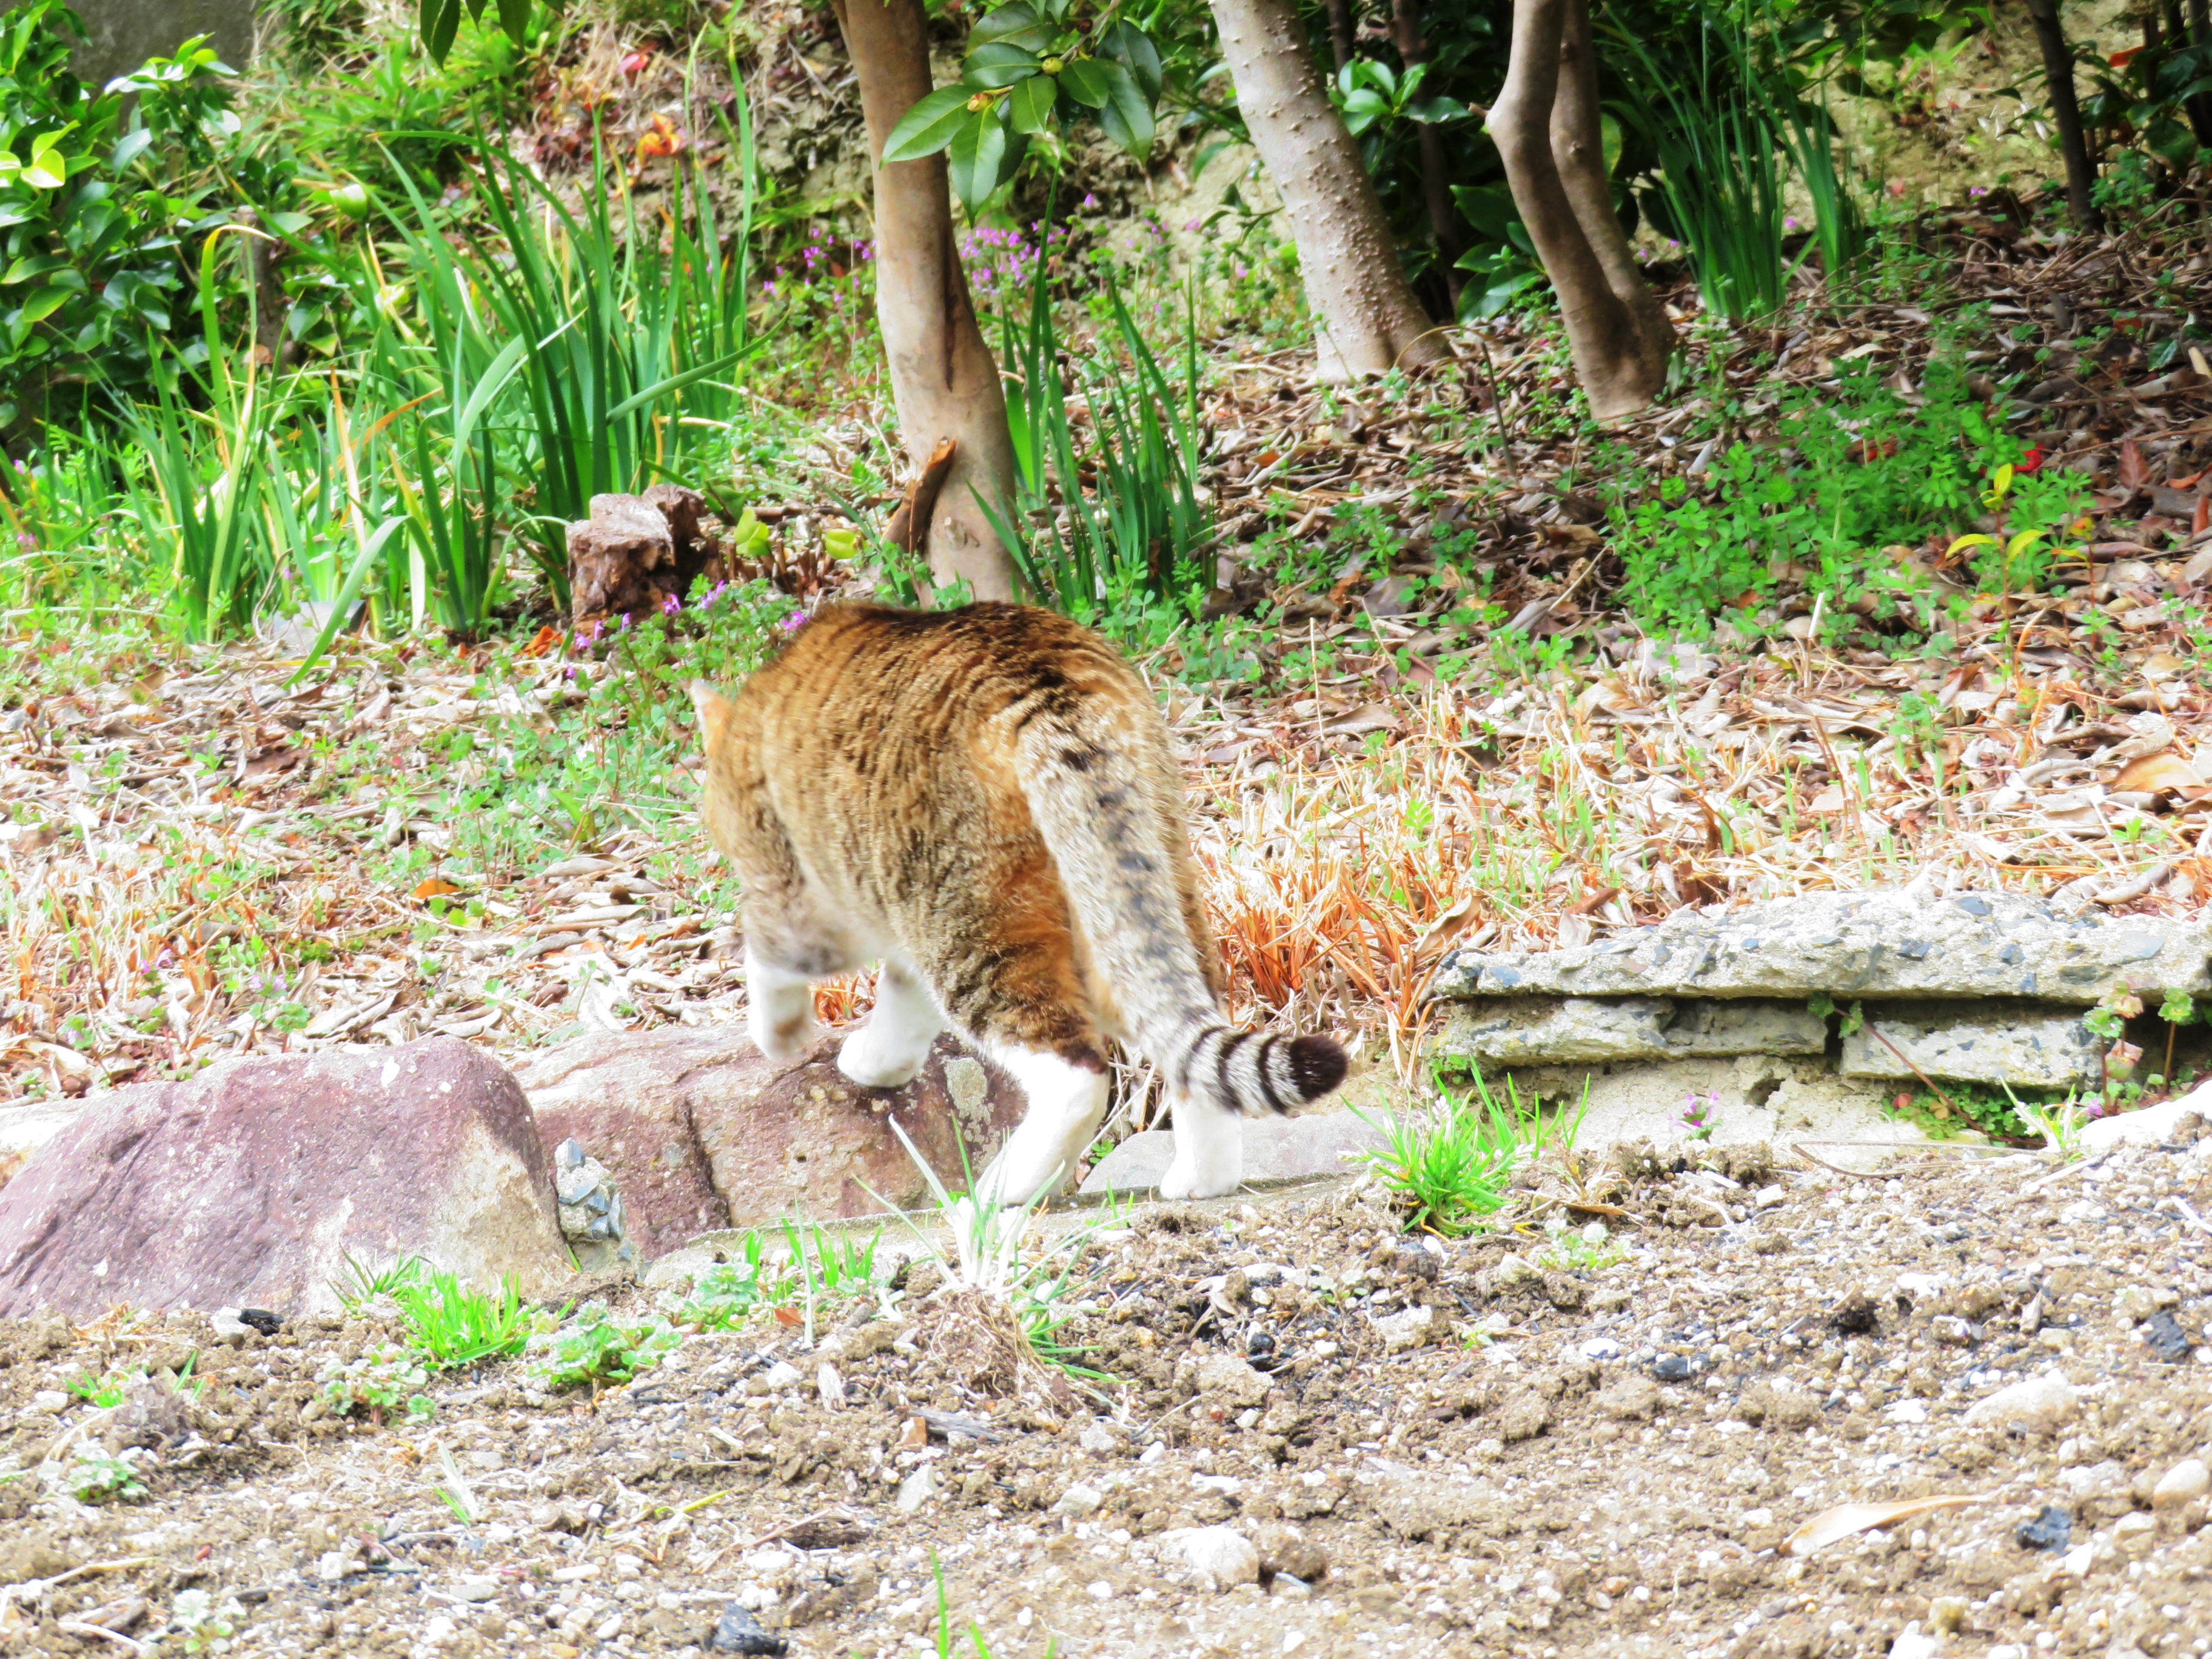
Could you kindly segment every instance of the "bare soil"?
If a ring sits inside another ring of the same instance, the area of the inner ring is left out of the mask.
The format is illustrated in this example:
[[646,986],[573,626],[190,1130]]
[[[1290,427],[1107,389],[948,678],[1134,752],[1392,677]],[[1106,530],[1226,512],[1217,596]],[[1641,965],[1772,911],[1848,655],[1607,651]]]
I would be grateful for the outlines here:
[[[185,1588],[206,1589],[231,1651],[541,1655],[697,1652],[759,1620],[752,1651],[882,1656],[936,1652],[939,1567],[961,1654],[972,1621],[992,1655],[1773,1655],[2203,1653],[2212,1620],[2205,1501],[2152,1495],[2175,1465],[2212,1450],[2208,1143],[2123,1151],[2068,1166],[1936,1158],[1873,1177],[1771,1167],[1762,1152],[1636,1149],[1579,1176],[1575,1227],[1604,1210],[1618,1231],[1601,1247],[1565,1245],[1532,1225],[1459,1241],[1407,1236],[1366,1184],[1111,1217],[1091,1237],[1084,1311],[1068,1330],[1107,1382],[1039,1388],[977,1364],[973,1309],[914,1266],[887,1319],[860,1307],[811,1351],[788,1313],[685,1341],[665,1364],[595,1399],[541,1393],[514,1362],[440,1381],[427,1427],[331,1419],[312,1403],[318,1371],[388,1335],[373,1319],[307,1321],[223,1340],[201,1316],[18,1322],[0,1331],[0,1463],[30,1468],[64,1437],[139,1443],[144,1501],[84,1507],[22,1475],[0,1483],[0,1651],[69,1654],[152,1641]],[[1975,1500],[1791,1556],[1791,1530],[1831,1506],[1952,1494]],[[190,1406],[149,1385],[105,1419],[64,1392],[75,1375],[181,1368],[191,1354],[206,1389]],[[1257,1545],[1259,1578],[1224,1587],[1185,1565],[1176,1530],[1213,1526]],[[1991,1421],[1975,1402],[2037,1376],[2058,1393],[2035,1422]],[[2062,1549],[2023,1545],[2018,1529],[2055,1508],[2069,1518]],[[450,1454],[473,1510],[465,1524],[439,1496]]]

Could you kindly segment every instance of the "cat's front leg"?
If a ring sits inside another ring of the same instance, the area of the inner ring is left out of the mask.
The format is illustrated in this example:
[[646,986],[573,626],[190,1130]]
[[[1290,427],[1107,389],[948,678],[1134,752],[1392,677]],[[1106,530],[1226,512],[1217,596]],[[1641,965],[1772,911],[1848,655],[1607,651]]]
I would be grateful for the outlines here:
[[944,1026],[944,1018],[929,990],[909,970],[887,959],[878,977],[874,1006],[866,1024],[845,1038],[838,1055],[838,1067],[846,1077],[866,1088],[898,1088],[911,1081],[926,1061],[933,1042]]
[[769,961],[749,940],[744,956],[750,1036],[764,1056],[777,1062],[793,1061],[810,1053],[820,1036],[820,1028],[815,1015],[811,983],[806,977]]

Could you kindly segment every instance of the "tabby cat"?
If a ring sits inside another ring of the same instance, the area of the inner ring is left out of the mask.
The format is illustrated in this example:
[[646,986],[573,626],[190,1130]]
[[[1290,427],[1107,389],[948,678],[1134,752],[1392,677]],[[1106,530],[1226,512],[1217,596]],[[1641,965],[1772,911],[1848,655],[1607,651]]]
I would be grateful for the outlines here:
[[1242,1179],[1241,1114],[1283,1110],[1333,1091],[1346,1075],[1346,1054],[1329,1037],[1267,1036],[1232,1028],[1218,1011],[1223,971],[1200,905],[1171,739],[1143,681],[1103,637],[1054,612],[988,602],[936,613],[857,604],[826,608],[732,698],[693,684],[708,764],[702,812],[710,836],[740,875],[751,1036],[770,1058],[794,1059],[817,1041],[811,983],[882,961],[873,1012],[841,1046],[839,1068],[862,1086],[894,1087],[910,1080],[947,1024],[1019,1084],[1028,1114],[978,1185],[988,1201],[1018,1203],[1065,1184],[1109,1105],[1108,1039],[1118,1039],[1156,1065],[1173,1101],[1175,1152],[1162,1194],[1205,1197],[1234,1191]]

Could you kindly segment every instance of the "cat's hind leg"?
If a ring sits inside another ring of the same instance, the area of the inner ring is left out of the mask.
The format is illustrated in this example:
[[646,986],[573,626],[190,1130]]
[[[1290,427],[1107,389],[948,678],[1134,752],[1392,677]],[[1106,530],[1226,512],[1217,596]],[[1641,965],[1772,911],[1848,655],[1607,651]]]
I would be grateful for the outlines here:
[[1242,1115],[1209,1101],[1178,1096],[1173,1104],[1173,1157],[1158,1189],[1162,1199],[1216,1197],[1235,1192],[1243,1182]]
[[1086,1066],[1044,1051],[999,1049],[993,1055],[1022,1088],[1029,1104],[1023,1121],[976,1183],[976,1197],[985,1204],[1024,1204],[1042,1194],[1061,1190],[1071,1182],[1076,1166],[1108,1110],[1110,1079],[1102,1062]]
[[927,986],[904,964],[886,957],[878,981],[874,1006],[866,1024],[846,1037],[838,1053],[838,1067],[848,1079],[866,1088],[897,1088],[912,1080],[927,1060],[933,1039],[944,1029],[945,1018]]
[[1084,985],[1067,903],[1040,846],[1030,860],[1012,860],[937,890],[927,947],[916,961],[952,1026],[1021,1087],[1029,1104],[1024,1121],[976,1183],[979,1199],[1018,1205],[1068,1185],[1108,1106],[1110,1089],[1105,1042]]

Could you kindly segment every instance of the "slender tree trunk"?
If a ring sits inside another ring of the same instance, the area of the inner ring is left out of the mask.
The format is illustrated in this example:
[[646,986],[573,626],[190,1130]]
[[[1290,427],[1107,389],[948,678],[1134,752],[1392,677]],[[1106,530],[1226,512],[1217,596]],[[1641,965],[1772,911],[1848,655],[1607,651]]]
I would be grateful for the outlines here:
[[2057,12],[2057,0],[2025,0],[2043,57],[2054,124],[2058,129],[2066,172],[2069,210],[2076,228],[2087,232],[2100,229],[2103,222],[2091,196],[2096,172],[2087,149],[2075,91],[2073,57]]
[[1334,68],[1340,71],[1352,58],[1355,50],[1356,25],[1352,0],[1328,0],[1328,9]]
[[1319,375],[1329,381],[1444,361],[1453,355],[1443,333],[1433,327],[1407,283],[1372,182],[1307,52],[1293,0],[1210,0],[1243,115],[1263,161],[1282,197],[1299,255],[1307,297],[1316,319]]
[[1595,415],[1601,421],[1619,420],[1647,406],[1663,384],[1674,337],[1662,309],[1637,269],[1614,209],[1604,166],[1586,0],[1516,0],[1508,76],[1488,119],[1517,210],[1556,291],[1577,371]]
[[[1419,123],[1418,137],[1422,168],[1425,206],[1431,229],[1436,240],[1449,298],[1455,308],[1465,278],[1455,264],[1466,246],[1450,192],[1450,173],[1442,132],[1434,124]],[[1419,22],[1419,0],[1394,0],[1393,16],[1395,40],[1406,69],[1427,61],[1426,44]]]
[[[2212,147],[2212,94],[2199,93],[2187,99],[2185,106],[2191,128],[2200,147]],[[2212,37],[2212,5],[2206,0],[2188,0],[2188,39],[2191,44],[2202,45]]]
[[922,0],[834,0],[836,18],[857,73],[874,171],[874,222],[878,314],[902,437],[912,467],[920,473],[942,440],[954,441],[953,460],[922,537],[934,580],[942,585],[965,578],[977,599],[1011,599],[1015,592],[1013,565],[976,499],[978,492],[995,506],[1014,498],[1014,461],[1000,373],[977,322],[954,240],[946,160],[942,154],[884,167],[879,161],[890,128],[933,88]]

